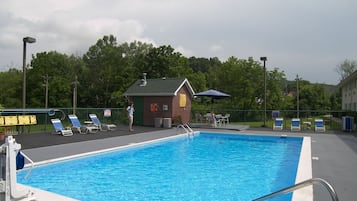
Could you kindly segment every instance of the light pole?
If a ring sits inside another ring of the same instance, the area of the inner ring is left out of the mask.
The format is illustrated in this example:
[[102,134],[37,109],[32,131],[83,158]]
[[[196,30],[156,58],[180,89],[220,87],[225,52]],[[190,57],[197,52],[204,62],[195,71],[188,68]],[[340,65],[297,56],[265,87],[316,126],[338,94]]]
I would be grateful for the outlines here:
[[297,118],[299,118],[299,77],[300,76],[296,75],[296,80],[297,88],[296,92],[297,102]]
[[36,39],[31,37],[24,37],[23,40],[23,83],[22,104],[22,108],[25,109],[26,107],[26,43],[35,43],[36,41]]
[[264,122],[263,127],[266,127],[266,105],[267,95],[266,90],[267,92],[266,81],[266,65],[267,57],[260,57],[260,60],[263,61],[264,75]]

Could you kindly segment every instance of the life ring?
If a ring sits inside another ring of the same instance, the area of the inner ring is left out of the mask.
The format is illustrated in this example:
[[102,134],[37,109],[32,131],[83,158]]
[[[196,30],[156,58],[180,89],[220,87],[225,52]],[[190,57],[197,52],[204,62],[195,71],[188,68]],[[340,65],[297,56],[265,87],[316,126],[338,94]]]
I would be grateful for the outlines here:
[[150,106],[150,111],[153,112],[157,112],[158,110],[158,104],[156,103],[152,103]]

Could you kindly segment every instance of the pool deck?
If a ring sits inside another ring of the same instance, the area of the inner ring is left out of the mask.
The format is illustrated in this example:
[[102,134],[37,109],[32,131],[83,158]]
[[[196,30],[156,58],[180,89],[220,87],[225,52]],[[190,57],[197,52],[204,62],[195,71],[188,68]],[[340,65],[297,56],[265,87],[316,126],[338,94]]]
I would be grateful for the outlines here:
[[[330,183],[335,189],[341,201],[355,199],[355,191],[357,184],[357,176],[356,172],[357,162],[357,138],[349,133],[328,131],[324,133],[316,133],[310,130],[304,130],[297,132],[290,132],[289,130],[275,131],[265,128],[250,128],[243,126],[230,126],[225,128],[220,127],[218,132],[225,131],[223,132],[254,134],[271,135],[304,136],[311,137],[312,176],[324,179]],[[172,128],[168,129],[148,127],[135,127],[135,132],[128,132],[126,125],[121,125],[114,131],[104,131],[93,134],[77,134],[67,137],[49,133],[44,133],[22,134],[14,136],[17,142],[22,145],[22,151],[35,162],[50,161],[57,158],[63,158],[74,155],[79,155],[85,153],[114,148],[176,135],[183,132],[183,129]],[[314,185],[314,201],[332,200],[326,190],[320,186]],[[206,127],[201,127],[195,126],[194,130],[199,131],[217,131],[217,128],[213,129]]]

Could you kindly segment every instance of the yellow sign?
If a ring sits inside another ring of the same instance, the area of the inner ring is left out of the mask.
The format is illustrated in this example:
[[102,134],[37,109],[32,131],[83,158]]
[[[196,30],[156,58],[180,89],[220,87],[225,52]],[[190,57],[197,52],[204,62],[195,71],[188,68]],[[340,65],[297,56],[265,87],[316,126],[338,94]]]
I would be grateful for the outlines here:
[[179,98],[180,98],[179,102],[179,106],[182,107],[186,107],[186,94],[180,94]]

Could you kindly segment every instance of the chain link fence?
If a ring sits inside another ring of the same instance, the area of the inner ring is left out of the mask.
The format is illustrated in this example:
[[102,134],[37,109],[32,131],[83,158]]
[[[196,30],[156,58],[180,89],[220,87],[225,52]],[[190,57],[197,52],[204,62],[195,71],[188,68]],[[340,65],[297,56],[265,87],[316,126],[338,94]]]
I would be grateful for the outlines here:
[[[230,123],[237,124],[248,125],[251,127],[260,127],[264,125],[271,128],[274,122],[274,118],[278,116],[284,118],[284,126],[289,127],[292,118],[296,118],[299,117],[301,121],[301,127],[308,126],[309,121],[313,125],[315,119],[323,119],[327,130],[342,130],[343,128],[342,117],[348,116],[349,117],[353,117],[353,126],[354,124],[353,130],[356,130],[355,127],[357,116],[357,112],[345,111],[325,111],[305,110],[301,110],[298,112],[295,110],[266,110],[266,114],[263,110],[237,110],[224,109],[217,111],[215,111],[215,115],[220,114],[224,116],[229,114],[229,119]],[[201,110],[192,110],[192,122],[197,123],[201,123],[205,122],[204,116],[211,111]]]

